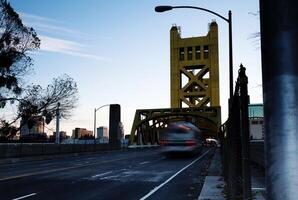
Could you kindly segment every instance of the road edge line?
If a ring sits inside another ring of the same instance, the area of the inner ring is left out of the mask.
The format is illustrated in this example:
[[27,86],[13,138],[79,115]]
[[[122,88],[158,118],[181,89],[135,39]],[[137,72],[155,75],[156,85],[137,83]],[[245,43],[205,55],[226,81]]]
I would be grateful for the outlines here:
[[33,196],[37,194],[38,193],[32,193],[30,194],[16,198],[15,198],[11,200],[16,200],[25,199],[25,198]]
[[210,152],[210,149],[207,151],[199,157],[183,168],[177,172],[169,178],[164,182],[158,186],[156,187],[147,194],[138,200],[144,200],[151,196],[153,194],[166,184],[182,172],[190,166],[202,158]]

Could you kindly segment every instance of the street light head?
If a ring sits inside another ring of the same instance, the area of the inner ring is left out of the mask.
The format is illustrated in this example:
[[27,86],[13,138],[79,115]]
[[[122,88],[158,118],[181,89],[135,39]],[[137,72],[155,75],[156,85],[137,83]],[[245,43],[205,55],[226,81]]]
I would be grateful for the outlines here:
[[171,6],[156,6],[155,9],[156,12],[163,12],[167,11],[172,10],[173,7]]

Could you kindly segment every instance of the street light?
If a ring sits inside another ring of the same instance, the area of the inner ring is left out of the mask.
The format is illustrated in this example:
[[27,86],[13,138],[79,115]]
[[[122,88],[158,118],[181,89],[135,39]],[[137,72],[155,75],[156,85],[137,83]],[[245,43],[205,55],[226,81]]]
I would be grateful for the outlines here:
[[112,104],[107,104],[105,105],[104,105],[94,109],[94,138],[95,140],[96,126],[96,112],[100,109],[107,106],[110,106]]
[[[232,100],[233,94],[233,64],[232,39],[232,13],[230,10],[228,13],[228,18],[226,18],[219,14],[210,10],[204,8],[191,6],[171,6],[165,5],[167,6],[159,6],[155,7],[155,11],[158,12],[163,12],[178,8],[187,8],[201,10],[215,15],[219,17],[225,21],[229,24],[229,72],[230,78],[229,76],[230,88],[230,101]],[[232,102],[229,102],[229,106],[230,104]]]

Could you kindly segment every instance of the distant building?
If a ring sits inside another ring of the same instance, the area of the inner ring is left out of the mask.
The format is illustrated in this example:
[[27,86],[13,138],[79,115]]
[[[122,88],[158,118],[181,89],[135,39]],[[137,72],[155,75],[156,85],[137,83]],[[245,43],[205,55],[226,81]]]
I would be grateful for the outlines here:
[[102,127],[98,127],[97,130],[97,138],[101,139],[104,138],[109,138],[109,135],[108,128],[104,126],[100,126]]
[[122,122],[119,123],[119,128],[121,139],[124,139],[124,126]]
[[[70,138],[66,133],[65,131],[60,131],[60,135],[59,133],[60,137],[60,140],[64,140]],[[55,142],[56,136],[56,132],[53,132],[53,137],[52,135],[53,138],[50,137],[51,140],[52,138]]]
[[263,104],[249,104],[248,106],[249,118],[263,118],[264,116],[263,108]]
[[255,140],[260,140],[264,139],[264,119],[263,108],[263,104],[250,104],[248,105],[249,119],[249,123],[250,139]]
[[[23,118],[20,123],[21,124],[20,131],[20,135],[22,138],[22,136],[38,134],[45,134],[44,129],[44,122],[45,124],[44,117],[42,116],[34,116],[25,122]],[[30,128],[29,128],[31,125],[32,123],[32,127]]]
[[85,128],[75,128],[72,132],[72,138],[75,139],[82,139],[93,138],[93,131],[90,131]]

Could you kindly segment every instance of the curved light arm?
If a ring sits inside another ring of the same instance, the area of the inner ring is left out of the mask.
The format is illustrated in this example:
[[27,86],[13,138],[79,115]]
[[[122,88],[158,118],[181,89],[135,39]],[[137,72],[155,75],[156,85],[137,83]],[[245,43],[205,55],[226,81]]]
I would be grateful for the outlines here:
[[95,108],[95,112],[104,107],[109,106],[112,104],[107,104],[105,105],[98,107],[100,108]]
[[230,23],[230,20],[215,12],[208,9],[203,8],[199,7],[191,6],[157,6],[156,8],[155,6],[155,11],[158,12],[163,12],[177,8],[188,8],[202,10],[206,12],[208,12],[217,16],[221,18],[227,22]]
[[100,108],[95,108],[94,111],[94,139],[96,137],[95,132],[96,134],[96,112],[100,109],[107,106],[110,106],[112,104],[105,104],[105,105],[98,107]]

